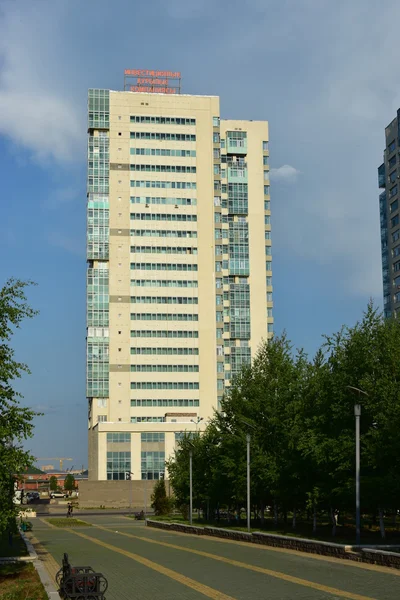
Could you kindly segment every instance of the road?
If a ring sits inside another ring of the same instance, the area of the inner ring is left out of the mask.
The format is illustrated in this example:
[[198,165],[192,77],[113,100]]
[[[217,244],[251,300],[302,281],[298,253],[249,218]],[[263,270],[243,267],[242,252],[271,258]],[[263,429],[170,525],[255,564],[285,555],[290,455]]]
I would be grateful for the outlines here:
[[206,598],[217,600],[335,600],[343,599],[358,600],[392,600],[400,595],[400,571],[287,550],[261,547],[244,543],[170,532],[146,527],[123,515],[84,516],[91,526],[68,529],[51,528],[45,519],[34,519],[34,543],[51,576],[55,575],[64,552],[68,552],[72,565],[89,565],[106,576],[109,582],[109,589],[106,595],[107,600],[200,600]]

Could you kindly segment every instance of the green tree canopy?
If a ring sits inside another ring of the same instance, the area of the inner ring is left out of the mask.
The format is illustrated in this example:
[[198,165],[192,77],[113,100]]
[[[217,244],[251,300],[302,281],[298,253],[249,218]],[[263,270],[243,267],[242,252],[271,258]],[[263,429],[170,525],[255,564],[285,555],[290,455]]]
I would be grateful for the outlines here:
[[13,279],[9,279],[0,291],[0,533],[10,526],[16,515],[16,508],[13,504],[14,486],[15,478],[22,474],[28,466],[32,465],[33,457],[23,449],[22,442],[33,435],[33,420],[37,413],[20,405],[21,395],[14,390],[15,381],[24,373],[30,373],[27,365],[15,360],[14,351],[10,346],[10,342],[15,329],[20,327],[23,319],[32,317],[37,313],[28,305],[25,293],[26,287],[32,283]]
[[[354,403],[362,403],[361,430],[361,497],[363,510],[372,512],[400,508],[400,342],[400,321],[385,320],[370,303],[360,321],[352,327],[342,327],[337,333],[323,338],[323,343],[311,361],[302,350],[294,351],[285,334],[262,344],[249,366],[245,366],[226,391],[220,407],[202,435],[184,435],[173,458],[166,464],[177,501],[187,505],[189,494],[189,450],[193,452],[193,497],[195,506],[203,508],[207,501],[214,510],[223,505],[237,509],[246,505],[246,433],[251,435],[251,502],[262,514],[266,505],[273,506],[283,514],[290,510],[331,512],[336,509],[350,511],[354,510],[355,464],[355,432]],[[350,387],[366,392],[359,397]]]
[[64,489],[68,491],[73,491],[75,488],[75,480],[74,476],[70,473],[68,473],[64,481]]

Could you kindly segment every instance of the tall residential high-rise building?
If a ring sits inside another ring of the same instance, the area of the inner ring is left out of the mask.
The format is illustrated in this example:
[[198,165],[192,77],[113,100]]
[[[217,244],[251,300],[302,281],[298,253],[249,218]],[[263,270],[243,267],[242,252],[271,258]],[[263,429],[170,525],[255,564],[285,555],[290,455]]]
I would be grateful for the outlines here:
[[219,97],[186,95],[159,88],[149,89],[136,86],[134,91],[89,90],[88,109],[87,257],[87,394],[89,406],[89,478],[95,480],[118,480],[133,472],[132,479],[158,479],[165,472],[165,461],[172,454],[183,432],[204,428],[232,378],[255,353],[262,340],[271,337],[273,331],[268,126],[266,121],[220,120]]
[[378,167],[378,177],[379,187],[384,190],[379,197],[381,241],[384,307],[385,317],[397,316],[400,308],[400,226],[399,205],[400,173],[400,134],[399,130],[400,122],[400,108],[396,117],[385,129],[386,147],[384,151],[384,162]]

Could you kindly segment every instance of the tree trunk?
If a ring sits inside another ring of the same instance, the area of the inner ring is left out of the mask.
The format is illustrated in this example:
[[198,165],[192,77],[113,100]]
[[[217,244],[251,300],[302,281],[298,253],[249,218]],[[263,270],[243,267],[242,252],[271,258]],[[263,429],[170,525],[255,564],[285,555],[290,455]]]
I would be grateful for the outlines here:
[[278,524],[278,507],[276,501],[274,501],[274,525],[277,526]]
[[386,536],[385,535],[384,514],[383,509],[379,509],[379,519],[380,527],[381,537],[383,540]]
[[296,506],[293,510],[293,514],[292,527],[294,529],[296,529]]
[[313,509],[313,533],[316,534],[317,530],[317,510],[316,505],[314,502]]
[[330,512],[331,516],[332,528],[332,537],[335,537],[336,535],[336,517],[334,513],[334,510],[331,506]]
[[260,510],[261,512],[261,525],[264,526],[265,522],[265,507],[263,502],[261,502]]
[[284,521],[286,527],[287,524],[287,512],[286,507],[283,514],[284,516]]

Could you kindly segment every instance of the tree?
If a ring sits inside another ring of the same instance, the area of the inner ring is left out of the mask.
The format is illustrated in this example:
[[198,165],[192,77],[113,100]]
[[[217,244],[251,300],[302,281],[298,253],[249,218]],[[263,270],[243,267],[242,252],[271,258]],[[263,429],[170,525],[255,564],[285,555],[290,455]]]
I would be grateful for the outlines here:
[[151,497],[152,503],[151,505],[154,510],[156,516],[168,514],[170,507],[170,502],[168,496],[167,498],[165,483],[164,479],[162,477],[155,485],[154,490]]
[[13,503],[14,485],[15,479],[24,472],[27,467],[33,465],[33,458],[30,453],[24,450],[22,446],[22,442],[33,435],[33,418],[39,414],[20,405],[21,395],[15,391],[13,387],[15,380],[21,377],[23,373],[30,373],[27,365],[16,361],[14,357],[14,350],[9,346],[15,328],[19,328],[24,318],[31,318],[37,313],[27,303],[25,289],[33,282],[25,282],[15,279],[9,279],[0,291],[0,533],[11,526],[15,520],[17,509]]
[[75,480],[74,476],[70,473],[68,473],[68,474],[65,478],[64,485],[64,489],[70,492],[74,490],[75,488]]
[[51,475],[49,482],[50,490],[53,491],[57,491],[58,487],[58,483],[57,478],[53,475],[52,477]]

